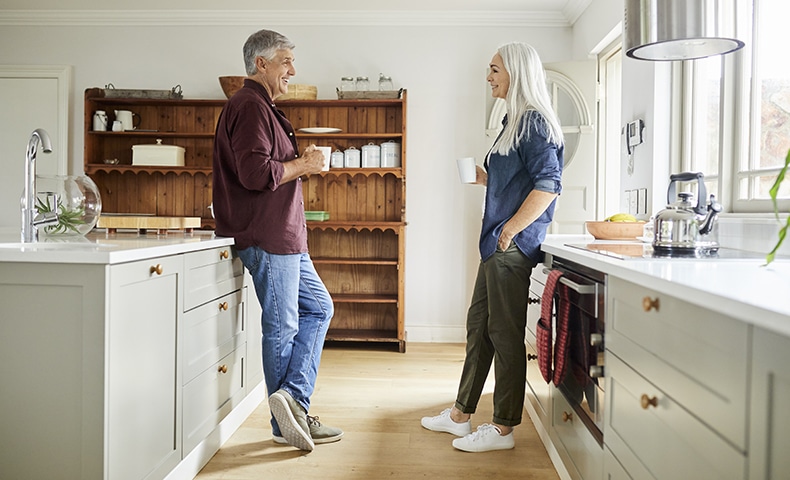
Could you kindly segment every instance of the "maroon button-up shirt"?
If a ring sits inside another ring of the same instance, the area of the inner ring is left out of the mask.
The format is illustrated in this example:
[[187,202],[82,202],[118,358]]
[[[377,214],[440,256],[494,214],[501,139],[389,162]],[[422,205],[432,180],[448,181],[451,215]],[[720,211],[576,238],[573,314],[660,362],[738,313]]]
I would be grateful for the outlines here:
[[218,120],[214,142],[213,163],[213,205],[217,236],[234,237],[237,248],[242,249],[255,246],[273,254],[291,254],[307,252],[307,237],[301,180],[282,183],[283,163],[298,157],[298,151],[294,129],[281,111],[277,109],[264,87],[253,80],[245,79],[243,88],[229,99]]

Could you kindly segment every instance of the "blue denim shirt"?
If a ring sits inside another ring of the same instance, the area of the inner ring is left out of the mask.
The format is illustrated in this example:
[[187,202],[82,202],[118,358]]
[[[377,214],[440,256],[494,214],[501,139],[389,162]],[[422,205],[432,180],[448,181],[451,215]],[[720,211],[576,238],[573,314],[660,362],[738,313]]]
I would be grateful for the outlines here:
[[[536,111],[530,111],[520,120],[529,124],[529,135],[524,135],[515,149],[507,155],[502,155],[492,151],[484,164],[488,175],[483,222],[479,246],[482,261],[486,261],[496,251],[498,239],[504,225],[518,210],[530,192],[535,189],[551,193],[561,194],[561,176],[563,163],[564,147],[548,142],[545,122],[541,114]],[[541,262],[543,258],[540,248],[553,217],[556,198],[539,218],[516,235],[513,240],[521,252],[536,262]],[[507,125],[507,115],[502,124]]]

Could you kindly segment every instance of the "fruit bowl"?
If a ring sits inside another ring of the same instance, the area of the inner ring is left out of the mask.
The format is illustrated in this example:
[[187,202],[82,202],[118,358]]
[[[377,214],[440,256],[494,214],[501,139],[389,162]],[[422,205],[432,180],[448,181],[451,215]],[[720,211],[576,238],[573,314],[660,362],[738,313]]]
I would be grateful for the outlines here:
[[586,223],[587,231],[597,239],[606,240],[635,240],[643,234],[643,227],[646,222],[642,221],[630,222],[592,221],[590,221]]

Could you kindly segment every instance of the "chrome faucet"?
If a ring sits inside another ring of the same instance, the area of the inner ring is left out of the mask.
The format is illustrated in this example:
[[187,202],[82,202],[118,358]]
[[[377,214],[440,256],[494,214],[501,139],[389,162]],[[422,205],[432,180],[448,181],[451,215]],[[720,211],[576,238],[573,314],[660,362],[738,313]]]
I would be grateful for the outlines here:
[[21,204],[22,228],[21,238],[23,243],[29,243],[38,241],[38,226],[58,224],[58,216],[56,211],[36,214],[36,156],[39,142],[44,153],[51,153],[52,149],[48,133],[42,129],[36,129],[31,135],[26,152],[25,167],[25,182]]

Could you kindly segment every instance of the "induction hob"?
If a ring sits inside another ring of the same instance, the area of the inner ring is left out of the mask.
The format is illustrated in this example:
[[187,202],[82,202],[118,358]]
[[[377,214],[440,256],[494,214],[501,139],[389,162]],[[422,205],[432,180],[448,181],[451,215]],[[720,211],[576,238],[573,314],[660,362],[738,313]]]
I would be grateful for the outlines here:
[[730,248],[720,247],[714,252],[703,252],[677,253],[667,254],[655,252],[651,243],[637,242],[603,242],[597,241],[584,244],[565,244],[565,246],[576,248],[593,253],[604,255],[611,258],[626,260],[654,260],[663,259],[714,260],[753,260],[760,259],[765,260],[766,254]]

